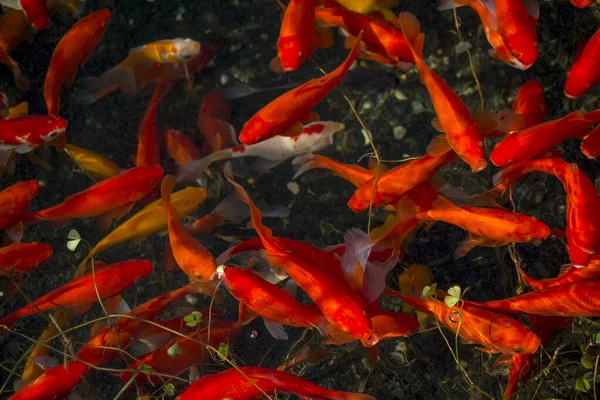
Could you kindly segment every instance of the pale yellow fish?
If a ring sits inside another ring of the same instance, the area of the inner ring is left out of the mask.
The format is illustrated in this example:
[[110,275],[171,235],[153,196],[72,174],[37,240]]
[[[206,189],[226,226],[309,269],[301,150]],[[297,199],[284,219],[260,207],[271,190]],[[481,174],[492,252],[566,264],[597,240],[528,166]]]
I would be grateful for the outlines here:
[[78,17],[82,11],[86,0],[48,0],[47,5],[50,12],[55,12],[59,11],[64,10],[71,13],[74,17]]
[[[421,298],[424,287],[432,285],[434,281],[432,273],[427,265],[413,264],[404,271],[398,278],[398,283],[401,293],[414,297]],[[417,311],[416,315],[422,329],[428,326],[431,319],[427,314]],[[409,313],[413,310],[413,307],[404,302],[402,311]]]
[[118,174],[122,170],[119,166],[113,162],[105,158],[99,154],[90,150],[84,149],[71,144],[65,144],[65,152],[89,175],[94,179],[98,180],[102,180],[110,178]]
[[28,115],[29,109],[29,103],[25,101],[26,102],[22,102],[16,106],[9,109],[9,114],[7,118],[5,119],[13,119],[23,117]]
[[398,4],[400,0],[337,0],[338,4],[339,3],[349,10],[364,14],[369,14],[378,11],[385,12]]

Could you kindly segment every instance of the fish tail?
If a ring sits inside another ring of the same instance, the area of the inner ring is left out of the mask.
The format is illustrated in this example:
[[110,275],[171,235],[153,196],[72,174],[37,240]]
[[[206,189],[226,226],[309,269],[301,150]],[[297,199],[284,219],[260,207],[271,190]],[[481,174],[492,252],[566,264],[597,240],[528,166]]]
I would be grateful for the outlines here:
[[138,91],[134,70],[128,67],[117,65],[100,76],[91,78],[85,78],[81,80],[81,87],[76,94],[76,101],[81,104],[91,104],[103,97],[115,91],[120,89],[125,95],[130,96],[134,95]]
[[335,77],[330,81],[336,85],[339,84],[358,56],[361,48],[361,44],[362,30],[357,37],[356,41],[344,62],[333,71],[331,72],[331,76]]
[[4,333],[6,330],[12,328],[17,321],[19,317],[15,314],[10,314],[12,315],[9,315],[4,318],[0,319],[0,334]]
[[295,174],[292,179],[295,179],[307,171],[311,169],[320,168],[324,168],[323,163],[318,161],[323,157],[315,154],[306,154],[299,156],[295,157],[292,161],[292,165],[295,165],[297,169]]
[[469,4],[469,0],[441,0],[438,7],[437,6],[437,10],[441,11],[453,9],[461,7],[466,6]]
[[29,83],[23,74],[19,66],[14,59],[9,56],[1,47],[0,50],[0,62],[3,63],[9,67],[14,77],[16,85],[20,90],[27,91],[29,90]]
[[420,24],[414,14],[407,12],[402,12],[399,16],[399,23],[407,44],[413,55],[417,63],[421,61],[423,52],[424,38],[424,34],[420,30]]
[[173,209],[171,202],[171,192],[175,186],[176,182],[175,178],[171,175],[166,175],[163,179],[161,186],[161,198],[162,204],[166,214],[169,221],[172,219],[179,219],[176,210]]

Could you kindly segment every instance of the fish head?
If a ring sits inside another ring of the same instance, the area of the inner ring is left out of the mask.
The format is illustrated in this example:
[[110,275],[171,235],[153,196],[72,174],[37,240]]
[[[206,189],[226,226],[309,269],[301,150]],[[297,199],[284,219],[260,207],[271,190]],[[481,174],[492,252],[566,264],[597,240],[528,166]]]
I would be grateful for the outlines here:
[[173,40],[174,49],[176,56],[180,62],[189,62],[200,54],[201,47],[200,43],[189,38],[184,39],[178,38]]
[[309,41],[303,40],[299,40],[295,37],[280,37],[277,44],[280,63],[284,71],[293,71],[298,69],[306,60],[310,56],[312,52],[311,46],[315,46]]
[[45,143],[51,142],[55,140],[65,133],[68,123],[66,119],[59,117],[54,116],[50,116],[46,128],[48,133],[43,134],[42,138]]
[[489,331],[489,339],[495,349],[507,354],[531,354],[536,352],[540,344],[540,340],[539,336],[532,332],[529,328],[510,317],[498,315],[499,316],[490,322]]

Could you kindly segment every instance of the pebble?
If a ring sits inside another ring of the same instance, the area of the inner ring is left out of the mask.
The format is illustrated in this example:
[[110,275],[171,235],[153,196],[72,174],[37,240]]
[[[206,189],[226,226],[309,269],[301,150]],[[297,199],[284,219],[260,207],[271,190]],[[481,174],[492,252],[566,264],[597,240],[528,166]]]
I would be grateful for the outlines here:
[[460,54],[465,53],[467,49],[471,49],[472,47],[472,45],[468,42],[464,41],[460,41],[455,47],[455,51],[457,55]]
[[402,140],[405,136],[407,132],[407,129],[403,126],[397,126],[393,128],[393,135],[395,140]]
[[412,101],[411,104],[412,109],[415,114],[419,114],[425,111],[423,104],[417,101]]
[[402,101],[406,100],[409,98],[399,89],[395,89],[391,91],[393,95],[397,100]]
[[300,189],[298,183],[291,181],[289,182],[287,182],[286,186],[287,188],[292,194],[296,195],[299,193]]

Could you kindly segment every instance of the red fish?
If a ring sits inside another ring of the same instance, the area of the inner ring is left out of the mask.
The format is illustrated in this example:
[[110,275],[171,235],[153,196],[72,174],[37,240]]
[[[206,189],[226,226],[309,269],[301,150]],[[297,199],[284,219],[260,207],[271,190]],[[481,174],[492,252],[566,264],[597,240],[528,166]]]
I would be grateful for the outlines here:
[[512,54],[527,68],[533,64],[538,58],[538,48],[535,17],[530,16],[527,8],[522,0],[494,0],[494,6],[496,18],[498,22],[499,31]]
[[24,217],[27,209],[30,205],[32,200],[38,193],[40,187],[38,181],[34,180],[20,182],[10,186],[0,192],[0,229],[13,226],[20,223]]
[[490,301],[482,303],[476,303],[477,305],[493,311],[509,313],[525,313],[546,316],[575,317],[591,317],[600,316],[600,281],[579,281],[573,283],[549,288],[543,291],[536,291],[501,300]]
[[23,388],[11,396],[8,400],[57,400],[66,398],[81,379],[88,371],[90,367],[83,363],[78,361],[70,361],[65,368],[62,364],[47,370],[40,376]]
[[135,163],[136,167],[145,166],[155,166],[160,165],[160,150],[157,124],[158,106],[162,90],[162,84],[158,84],[155,89],[147,110],[138,128],[138,146]]
[[525,128],[540,124],[547,120],[547,108],[544,97],[543,89],[540,83],[534,80],[529,80],[522,85],[517,94],[512,106],[512,111],[518,114],[525,116]]
[[582,141],[580,147],[581,150],[584,155],[591,159],[597,159],[600,154],[600,126],[597,126],[585,136]]
[[283,13],[279,37],[277,42],[278,60],[283,71],[293,71],[299,68],[312,54],[317,48],[313,38],[316,34],[314,27],[316,0],[291,0],[286,7]]
[[321,329],[328,323],[322,313],[313,307],[298,302],[293,296],[277,286],[248,271],[238,268],[226,266],[222,273],[223,283],[230,293],[243,304],[262,317],[268,330],[275,339],[287,340],[288,336],[281,325],[285,325],[308,328],[314,327]]
[[70,281],[46,294],[12,314],[0,319],[0,325],[6,325],[9,329],[20,319],[42,312],[46,312],[59,307],[78,307],[92,304],[101,299],[109,298],[118,295],[131,286],[140,279],[151,274],[153,267],[151,262],[143,260],[130,260],[94,270]]
[[204,97],[200,105],[199,109],[197,126],[199,131],[204,139],[203,151],[206,155],[226,148],[233,147],[236,142],[236,134],[234,129],[229,123],[231,112],[230,104],[226,98],[217,90],[210,90]]
[[53,255],[53,248],[43,243],[15,243],[1,248],[0,249],[0,276],[5,275],[9,275],[13,272],[20,273],[25,273],[29,272],[48,260]]
[[462,305],[458,304],[450,308],[442,301],[432,297],[420,299],[402,294],[389,288],[385,288],[387,292],[399,297],[418,310],[432,315],[446,327],[453,332],[457,332],[464,339],[471,343],[483,345],[483,350],[491,353],[518,354],[529,354],[537,352],[540,342],[539,337],[513,318],[495,313],[468,303]]
[[20,154],[26,153],[31,151],[41,144],[52,142],[64,134],[67,127],[67,120],[59,117],[47,115],[33,115],[12,119],[4,120],[0,120],[0,166],[5,166],[9,159],[13,151]]
[[315,19],[320,25],[329,26],[337,26],[343,29],[351,35],[347,38],[355,38],[362,31],[361,39],[364,45],[365,56],[381,63],[393,65],[399,65],[404,69],[408,69],[414,61],[414,57],[407,44],[403,32],[390,22],[372,16],[366,15],[345,9],[336,3],[335,7],[320,8],[316,9]]
[[375,178],[372,179],[360,186],[355,192],[348,202],[348,206],[355,212],[361,211],[367,209],[371,203],[376,207],[381,207],[390,204],[394,204],[409,190],[430,179],[444,166],[452,163],[457,159],[456,152],[449,150],[434,157],[426,155],[410,161],[383,173],[378,177],[375,188]]
[[180,131],[173,129],[169,129],[165,134],[165,139],[167,152],[176,165],[180,166],[188,162],[200,159],[201,155],[200,151],[189,137]]
[[276,393],[286,393],[295,394],[301,397],[317,400],[376,400],[371,396],[364,394],[356,394],[326,389],[311,382],[285,372],[259,367],[240,367],[241,373],[236,369],[230,369],[217,374],[203,376],[180,394],[175,400],[190,400],[194,399],[213,400],[227,399],[232,400],[250,400],[263,397],[265,393],[272,396]]
[[540,280],[536,280],[528,276],[521,269],[520,273],[525,283],[537,291],[544,291],[552,287],[564,285],[575,282],[586,280],[595,280],[600,279],[600,257],[594,256],[584,268],[578,268],[573,265],[566,265],[562,267],[559,275],[554,278],[548,278]]
[[176,211],[171,204],[171,193],[176,183],[174,176],[168,175],[162,181],[161,192],[162,204],[168,219],[168,227],[169,239],[174,257],[180,267],[192,280],[201,281],[210,281],[215,277],[217,266],[211,253],[198,241],[186,231],[179,219],[180,218]]
[[213,211],[207,214],[193,222],[184,226],[185,230],[191,234],[212,234],[216,228],[227,223],[228,221],[232,223],[239,223],[249,217],[249,211],[245,204],[241,203],[234,195],[230,195],[218,204]]
[[357,188],[369,181],[373,179],[375,175],[374,171],[369,170],[356,164],[343,164],[325,156],[317,154],[306,154],[292,159],[292,164],[297,166],[297,170],[293,178],[293,180],[308,170],[317,168],[326,169],[343,178],[351,183]]
[[509,376],[507,385],[503,393],[503,399],[510,399],[516,390],[520,381],[526,381],[530,376],[533,371],[534,365],[533,355],[529,354],[517,354],[511,355],[507,354],[503,354],[494,362],[494,366],[498,366],[504,364],[508,364],[508,372]]
[[23,74],[19,66],[14,59],[8,55],[19,45],[26,40],[30,30],[30,25],[23,11],[19,10],[9,10],[0,17],[0,63],[7,65],[13,74],[16,84],[20,89],[25,91],[29,90],[29,83]]
[[536,171],[554,175],[563,183],[567,197],[567,227],[566,232],[569,255],[573,264],[580,267],[586,266],[592,254],[600,250],[600,220],[597,216],[596,210],[600,207],[600,198],[596,193],[594,183],[574,164],[570,164],[559,158],[541,159],[516,163],[498,173],[494,178],[495,187],[492,191],[499,191],[529,172]]
[[41,221],[54,221],[58,224],[64,224],[71,219],[102,216],[101,224],[107,227],[113,219],[118,220],[128,212],[136,202],[148,194],[162,177],[162,168],[157,166],[151,167],[137,167],[126,170],[112,178],[100,182],[81,192],[68,196],[61,204],[28,214],[28,222]]
[[58,43],[55,49],[49,66],[44,85],[44,96],[49,114],[58,116],[60,104],[60,91],[62,86],[65,82],[71,85],[74,83],[77,73],[78,66],[85,64],[91,53],[102,38],[106,27],[110,19],[111,15],[109,9],[102,9],[91,14],[77,21]]
[[576,56],[570,69],[567,74],[567,78],[564,90],[565,95],[569,98],[576,99],[592,87],[596,85],[600,82],[600,68],[596,67],[600,64],[600,29],[598,29],[588,42],[580,53]]
[[490,160],[497,166],[505,166],[511,163],[528,160],[534,158],[544,155],[547,151],[552,149],[564,140],[568,138],[579,138],[585,136],[588,132],[588,128],[592,125],[593,121],[587,119],[584,113],[578,110],[564,117],[536,125],[512,134],[508,136],[494,148],[490,154]]
[[581,9],[589,7],[594,4],[594,0],[570,0],[573,5]]
[[359,40],[357,42],[344,62],[333,71],[322,77],[314,79],[300,86],[285,93],[265,106],[260,110],[245,123],[239,135],[240,142],[247,144],[253,144],[277,135],[296,136],[302,132],[300,121],[308,119],[310,111],[334,88],[338,86],[358,55],[359,47]]
[[486,168],[487,163],[483,146],[483,140],[480,128],[464,103],[456,93],[434,72],[427,65],[422,58],[424,35],[420,31],[420,24],[413,14],[402,12],[399,17],[400,25],[415,59],[415,63],[420,73],[422,80],[428,91],[441,125],[446,133],[445,136],[439,136],[429,145],[427,152],[432,156],[444,153],[450,148],[471,167],[472,172],[478,172]]

